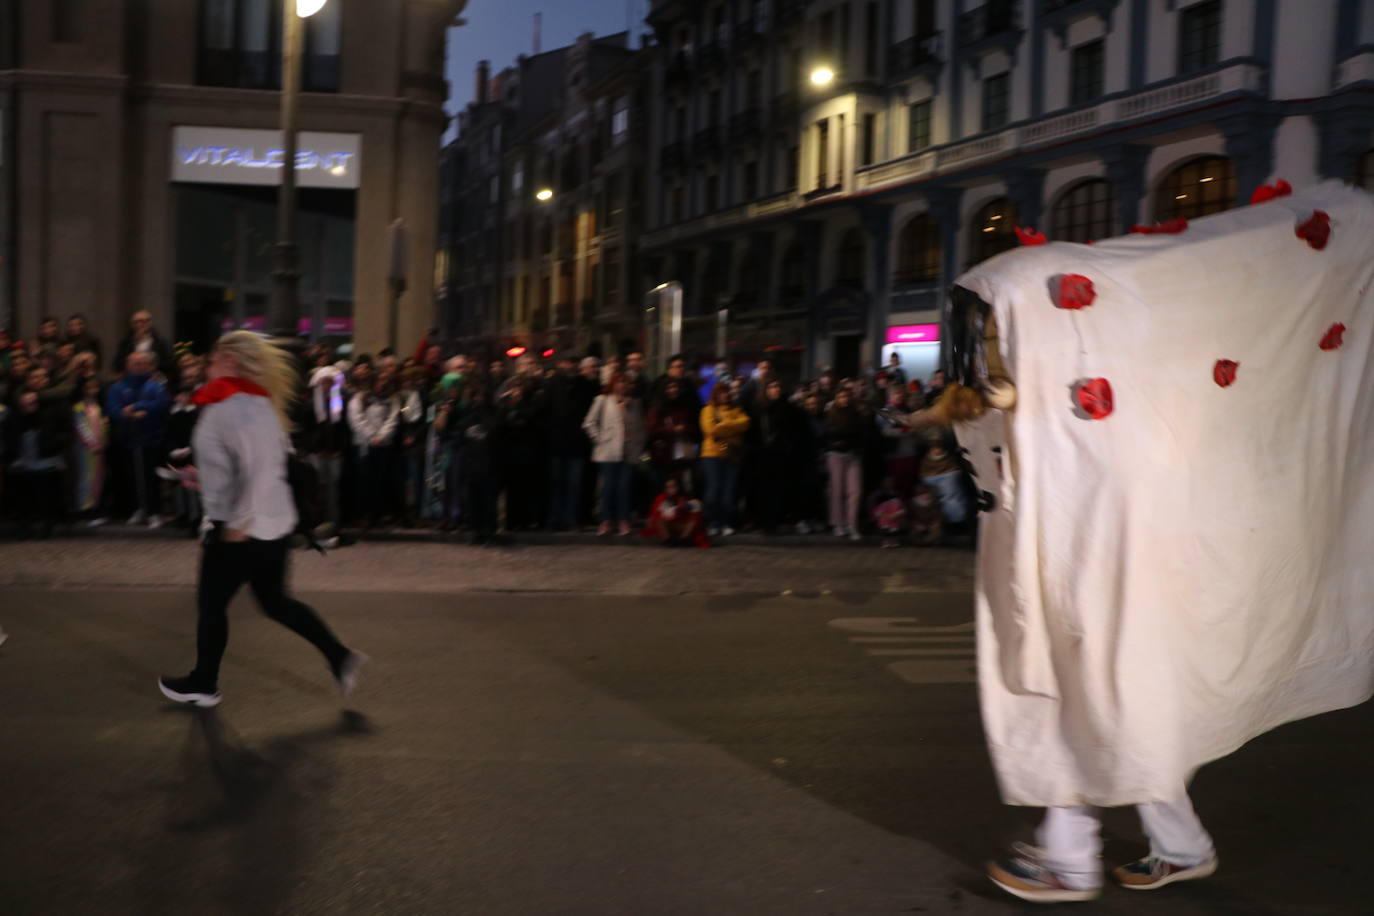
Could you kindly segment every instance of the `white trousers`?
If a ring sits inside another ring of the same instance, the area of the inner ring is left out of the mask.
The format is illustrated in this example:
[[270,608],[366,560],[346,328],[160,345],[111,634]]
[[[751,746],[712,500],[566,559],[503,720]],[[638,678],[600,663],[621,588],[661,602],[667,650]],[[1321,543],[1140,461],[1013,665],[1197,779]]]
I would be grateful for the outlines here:
[[[1036,844],[1042,851],[1044,865],[1061,876],[1068,885],[1081,889],[1099,887],[1102,882],[1100,823],[1097,808],[1090,806],[1049,807],[1036,833]],[[1151,803],[1137,806],[1143,829],[1150,842],[1152,855],[1176,865],[1191,867],[1210,860],[1215,854],[1212,840],[1195,813],[1186,793],[1174,803]]]

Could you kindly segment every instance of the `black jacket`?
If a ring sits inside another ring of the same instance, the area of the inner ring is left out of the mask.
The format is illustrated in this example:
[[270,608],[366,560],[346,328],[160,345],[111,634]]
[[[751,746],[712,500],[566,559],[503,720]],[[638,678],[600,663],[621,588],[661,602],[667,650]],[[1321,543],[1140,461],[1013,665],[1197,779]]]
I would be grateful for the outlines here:
[[54,402],[41,403],[33,414],[26,414],[16,405],[9,410],[4,426],[5,444],[5,461],[12,462],[22,457],[22,441],[25,433],[37,429],[39,457],[43,459],[64,457],[71,444],[73,433],[73,418],[70,404]]
[[591,444],[582,428],[582,422],[599,392],[595,383],[578,375],[559,374],[549,381],[540,392],[540,407],[543,415],[548,454],[555,457],[589,457]]

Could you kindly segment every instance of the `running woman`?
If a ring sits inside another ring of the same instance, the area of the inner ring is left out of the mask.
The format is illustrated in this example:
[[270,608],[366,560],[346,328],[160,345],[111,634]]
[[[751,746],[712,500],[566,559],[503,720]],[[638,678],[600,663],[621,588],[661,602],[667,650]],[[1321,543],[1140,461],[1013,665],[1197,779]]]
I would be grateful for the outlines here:
[[217,685],[220,665],[228,640],[227,607],[240,586],[247,583],[266,614],[311,642],[324,656],[344,696],[352,692],[367,656],[343,646],[312,608],[286,594],[290,534],[296,529],[297,518],[287,476],[289,407],[298,379],[291,355],[257,334],[236,330],[221,337],[211,353],[206,383],[193,398],[202,409],[192,437],[196,482],[201,493],[206,527],[198,583],[197,662],[188,676],[159,678],[160,692],[173,701],[213,708],[223,699]]

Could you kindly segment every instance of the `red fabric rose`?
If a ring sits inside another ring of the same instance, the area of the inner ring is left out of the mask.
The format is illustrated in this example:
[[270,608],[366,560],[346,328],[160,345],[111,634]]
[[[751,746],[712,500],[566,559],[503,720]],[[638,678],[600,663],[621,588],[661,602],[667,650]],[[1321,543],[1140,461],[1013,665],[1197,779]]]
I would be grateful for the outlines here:
[[1239,363],[1235,361],[1227,359],[1219,359],[1214,366],[1214,380],[1218,386],[1225,388],[1234,383],[1236,376]]
[[1033,229],[1024,229],[1017,225],[1014,229],[1016,235],[1021,245],[1026,246],[1033,246],[1046,244],[1047,240],[1044,234]]
[[1085,382],[1079,386],[1077,393],[1077,399],[1080,406],[1093,419],[1098,420],[1103,419],[1113,412],[1113,398],[1111,386],[1106,378],[1097,378]]
[[1060,308],[1074,310],[1081,309],[1092,304],[1095,299],[1095,290],[1092,281],[1085,276],[1074,274],[1060,275],[1059,286],[1059,299],[1058,304]]
[[1286,181],[1279,178],[1273,185],[1261,185],[1253,192],[1250,203],[1255,204],[1266,202],[1273,199],[1290,195],[1293,187]]
[[1297,226],[1295,230],[1296,236],[1305,240],[1315,250],[1323,250],[1328,243],[1331,232],[1329,215],[1325,212],[1320,210],[1315,210],[1309,219]]
[[1326,351],[1335,350],[1343,345],[1343,337],[1346,327],[1343,323],[1334,323],[1325,333],[1319,344],[1320,349]]

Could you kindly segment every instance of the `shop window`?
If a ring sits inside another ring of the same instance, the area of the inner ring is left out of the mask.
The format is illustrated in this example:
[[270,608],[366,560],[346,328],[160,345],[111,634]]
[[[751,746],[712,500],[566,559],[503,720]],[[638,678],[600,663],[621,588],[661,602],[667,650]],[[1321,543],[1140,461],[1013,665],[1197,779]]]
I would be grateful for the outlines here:
[[1019,218],[1017,207],[1008,199],[1000,198],[986,204],[976,213],[971,225],[970,252],[969,261],[970,267],[1019,245],[1014,229]]
[[1164,177],[1156,193],[1154,216],[1158,222],[1180,217],[1192,219],[1227,210],[1235,206],[1237,193],[1236,182],[1232,160],[1226,157],[1212,156],[1193,160],[1178,167]]
[[1374,148],[1363,154],[1358,161],[1355,179],[1355,185],[1370,191],[1374,191]]
[[899,238],[898,262],[895,281],[898,285],[908,285],[938,282],[941,268],[942,246],[938,223],[929,214],[920,214],[908,221],[902,229]]
[[1191,73],[1213,66],[1218,62],[1220,53],[1222,20],[1221,0],[1207,0],[1184,9],[1180,14],[1179,51],[1178,71],[1180,75]]
[[1051,218],[1051,237],[1057,241],[1084,242],[1105,238],[1117,234],[1115,196],[1111,183],[1102,179],[1091,179],[1076,184],[1060,195],[1053,207]]
[[998,129],[1008,123],[1010,114],[1010,94],[1009,74],[1004,73],[985,78],[982,82],[982,129],[986,131]]
[[1099,39],[1072,49],[1071,55],[1070,104],[1075,106],[1089,103],[1101,97],[1104,86],[1104,39]]
[[[200,20],[197,81],[201,85],[270,90],[281,89],[282,23],[283,0],[200,0]],[[337,92],[340,79],[341,3],[329,3],[319,12],[304,21],[304,39],[303,90],[311,92]]]
[[930,146],[932,141],[931,126],[931,99],[920,101],[908,106],[908,152],[916,152]]
[[864,265],[865,245],[862,229],[852,228],[843,235],[838,251],[837,276],[837,285],[855,289],[863,289],[865,277]]

